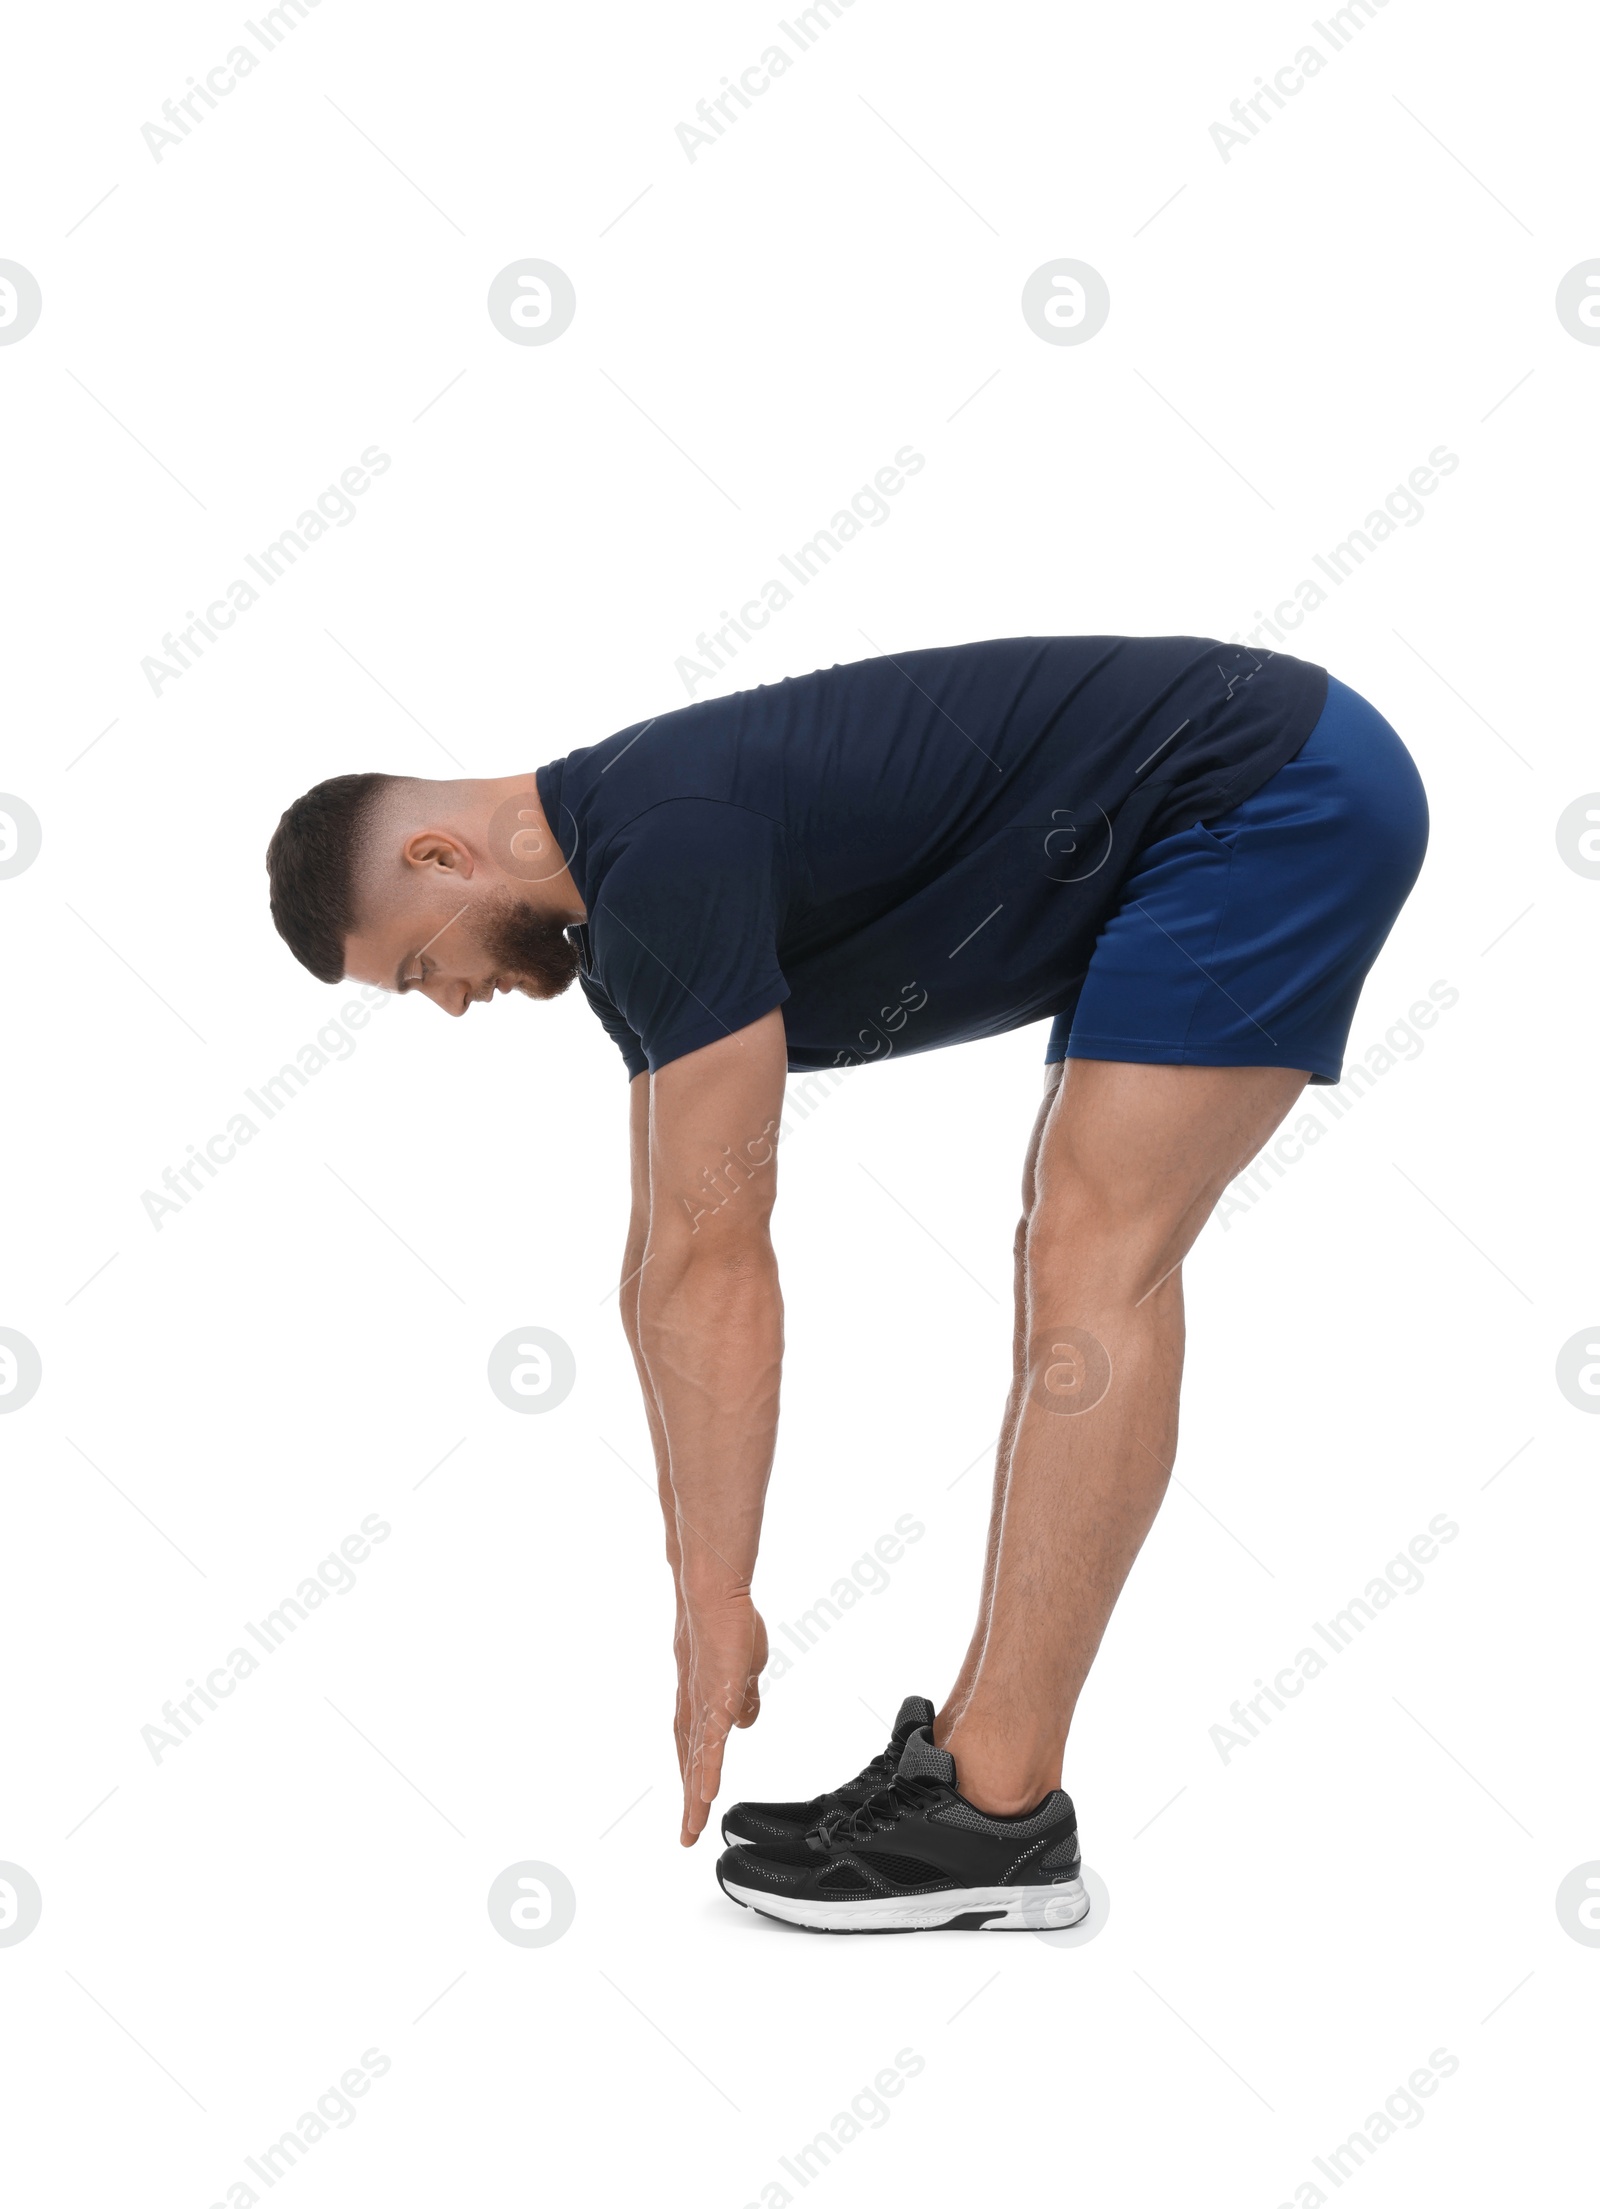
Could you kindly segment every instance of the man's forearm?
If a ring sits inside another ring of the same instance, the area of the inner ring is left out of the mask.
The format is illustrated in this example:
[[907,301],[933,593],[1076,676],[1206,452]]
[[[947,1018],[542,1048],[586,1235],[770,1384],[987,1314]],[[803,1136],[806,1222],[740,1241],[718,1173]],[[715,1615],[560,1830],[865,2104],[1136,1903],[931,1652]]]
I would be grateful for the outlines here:
[[665,1526],[667,1556],[676,1581],[679,1575],[680,1557],[665,1431],[641,1341],[640,1306],[642,1275],[646,1260],[645,1237],[630,1235],[624,1254],[619,1299],[621,1319],[640,1384]]
[[685,1245],[657,1252],[639,1280],[639,1350],[665,1437],[668,1470],[677,1522],[679,1584],[690,1602],[748,1590],[753,1573],[776,1434],[782,1350],[782,1308],[775,1255],[763,1233],[734,1248]]
[[649,1077],[641,1074],[631,1084],[629,1108],[629,1155],[632,1203],[619,1283],[619,1311],[641,1389],[654,1462],[658,1496],[665,1524],[665,1547],[674,1582],[680,1631],[684,1610],[680,1576],[680,1558],[664,1428],[640,1342],[639,1304],[642,1281],[649,1263],[650,1179],[649,1146]]

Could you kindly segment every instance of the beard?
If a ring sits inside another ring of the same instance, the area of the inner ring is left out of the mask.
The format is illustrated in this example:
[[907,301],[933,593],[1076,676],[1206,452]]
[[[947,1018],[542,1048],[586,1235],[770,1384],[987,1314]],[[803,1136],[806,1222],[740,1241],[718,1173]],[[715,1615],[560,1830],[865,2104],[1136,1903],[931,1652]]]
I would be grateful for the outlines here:
[[493,903],[477,930],[478,938],[502,978],[524,994],[537,999],[553,999],[568,989],[579,972],[579,955],[560,920],[506,891]]

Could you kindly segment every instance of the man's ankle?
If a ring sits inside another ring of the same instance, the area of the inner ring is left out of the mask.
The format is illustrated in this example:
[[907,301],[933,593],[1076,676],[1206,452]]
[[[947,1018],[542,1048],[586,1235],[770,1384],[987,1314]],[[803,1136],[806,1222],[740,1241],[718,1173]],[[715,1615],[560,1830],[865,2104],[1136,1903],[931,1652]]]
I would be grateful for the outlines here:
[[956,1762],[958,1792],[973,1806],[993,1816],[1018,1816],[1038,1806],[1060,1783],[1061,1751],[1052,1754],[1042,1748],[1023,1755],[1010,1745],[1000,1750],[984,1743],[981,1736],[958,1721],[944,1744]]

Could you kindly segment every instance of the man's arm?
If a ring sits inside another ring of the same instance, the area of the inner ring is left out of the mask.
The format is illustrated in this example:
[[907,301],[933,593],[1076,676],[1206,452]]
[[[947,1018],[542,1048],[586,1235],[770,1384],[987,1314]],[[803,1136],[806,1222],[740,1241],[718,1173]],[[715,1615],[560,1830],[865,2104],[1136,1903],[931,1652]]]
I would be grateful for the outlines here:
[[650,1161],[649,1157],[650,1075],[634,1076],[629,1089],[629,1141],[631,1205],[619,1293],[622,1322],[639,1378],[656,1471],[658,1491],[665,1526],[666,1552],[674,1583],[675,1612],[674,1645],[677,1675],[674,1730],[681,1776],[686,1766],[688,1749],[689,1635],[681,1582],[681,1558],[665,1431],[641,1344],[639,1321],[640,1286],[647,1258],[650,1217]]
[[717,1791],[726,1736],[734,1725],[752,1723],[759,1706],[757,1680],[766,1658],[766,1635],[750,1594],[776,1429],[782,1347],[782,1307],[769,1224],[776,1186],[776,1150],[786,1064],[783,1020],[776,1009],[751,1026],[668,1065],[649,1084],[649,1239],[639,1261],[637,1319],[639,1356],[664,1443],[677,1553],[676,1569],[687,1645],[687,1677],[680,1663],[685,1845],[699,1837]]

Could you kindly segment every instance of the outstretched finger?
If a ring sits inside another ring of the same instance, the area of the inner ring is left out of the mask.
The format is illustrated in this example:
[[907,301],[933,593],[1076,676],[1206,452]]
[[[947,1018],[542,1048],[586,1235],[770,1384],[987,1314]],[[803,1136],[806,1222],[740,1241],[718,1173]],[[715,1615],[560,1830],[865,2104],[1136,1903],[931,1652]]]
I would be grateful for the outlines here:
[[706,1815],[720,1788],[723,1762],[731,1723],[727,1710],[717,1710],[710,1714],[703,1738],[698,1773],[698,1791],[700,1800]]
[[[684,1800],[681,1838],[684,1846],[692,1846],[706,1826],[709,1815],[710,1799],[703,1794],[702,1777],[707,1758],[708,1738],[703,1721],[693,1729],[684,1775]],[[720,1749],[715,1759],[720,1768]]]
[[737,1707],[730,1682],[719,1704],[702,1706],[695,1714],[686,1773],[683,1830],[683,1845],[692,1845],[708,1822],[710,1807],[719,1789],[726,1742],[731,1728],[733,1712]]
[[726,1728],[717,1715],[712,1714],[696,1728],[685,1777],[683,1836],[685,1845],[693,1845],[706,1826],[719,1781]]

